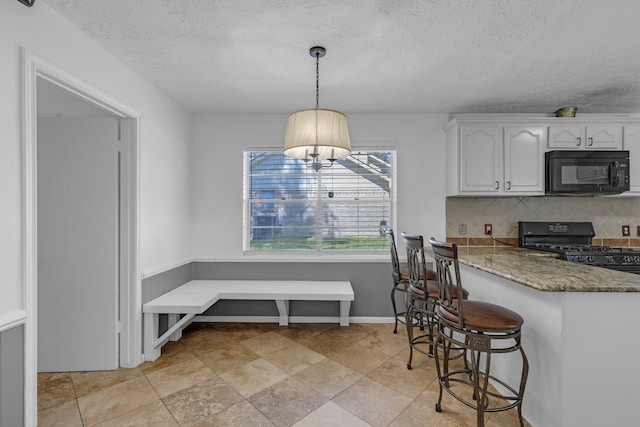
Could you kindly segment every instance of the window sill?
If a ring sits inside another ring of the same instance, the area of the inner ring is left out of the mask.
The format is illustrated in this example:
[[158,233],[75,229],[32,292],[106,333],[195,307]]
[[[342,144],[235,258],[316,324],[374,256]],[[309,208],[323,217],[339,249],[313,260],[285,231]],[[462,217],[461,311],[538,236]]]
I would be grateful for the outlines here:
[[310,254],[290,253],[259,253],[245,252],[243,257],[239,258],[225,258],[195,259],[194,262],[274,262],[295,263],[295,262],[306,263],[310,262],[317,263],[347,263],[358,262],[387,263],[391,262],[389,253],[381,254],[356,254],[352,253],[344,254],[334,254],[314,253]]

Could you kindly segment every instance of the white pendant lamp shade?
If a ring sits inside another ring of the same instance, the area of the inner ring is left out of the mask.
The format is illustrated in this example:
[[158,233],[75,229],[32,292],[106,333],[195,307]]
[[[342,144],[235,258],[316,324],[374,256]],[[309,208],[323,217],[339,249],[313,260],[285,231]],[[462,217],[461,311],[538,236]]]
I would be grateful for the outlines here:
[[285,135],[284,154],[289,157],[302,160],[309,159],[316,153],[318,162],[329,159],[342,159],[350,155],[351,149],[347,119],[343,113],[327,109],[308,109],[295,112],[289,116]]

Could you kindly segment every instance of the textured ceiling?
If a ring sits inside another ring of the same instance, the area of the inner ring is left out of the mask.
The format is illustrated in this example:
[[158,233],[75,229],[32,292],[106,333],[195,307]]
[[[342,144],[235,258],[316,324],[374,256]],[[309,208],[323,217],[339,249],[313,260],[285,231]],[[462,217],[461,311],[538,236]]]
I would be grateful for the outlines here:
[[578,105],[578,113],[640,113],[640,0],[287,0],[39,0],[47,4],[158,87],[196,113],[286,113],[315,106],[315,62],[308,52],[309,47],[322,44],[328,52],[320,61],[320,106],[350,113],[548,113],[567,105]]

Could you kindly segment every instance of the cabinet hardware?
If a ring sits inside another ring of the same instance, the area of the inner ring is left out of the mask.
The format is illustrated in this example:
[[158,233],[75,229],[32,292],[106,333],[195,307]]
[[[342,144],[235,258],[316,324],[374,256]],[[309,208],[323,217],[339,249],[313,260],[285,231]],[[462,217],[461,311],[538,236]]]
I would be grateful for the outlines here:
[[506,184],[506,190],[511,190],[511,185],[510,181],[507,181]]
[[499,188],[499,181],[495,181],[495,189],[498,190]]
[[576,146],[580,146],[582,141],[581,142],[582,138],[580,137],[575,138],[577,139],[577,141]]
[[588,146],[593,146],[593,139],[594,138],[590,137],[588,139]]

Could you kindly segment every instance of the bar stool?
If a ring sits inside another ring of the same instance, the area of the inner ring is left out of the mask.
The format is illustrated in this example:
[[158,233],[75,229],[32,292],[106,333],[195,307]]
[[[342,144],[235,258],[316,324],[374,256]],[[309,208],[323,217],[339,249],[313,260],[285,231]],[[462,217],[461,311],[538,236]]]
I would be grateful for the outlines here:
[[[407,304],[405,324],[406,324],[410,351],[407,369],[411,369],[411,364],[414,350],[431,357],[434,355],[435,336],[434,329],[436,325],[435,312],[438,302],[438,282],[432,279],[426,266],[423,235],[412,235],[402,232],[407,253],[409,279],[407,289]],[[468,291],[460,289],[464,299],[468,298]],[[453,294],[458,295],[458,289],[450,289]],[[420,332],[416,334],[416,327]],[[427,280],[422,279],[427,276]]]
[[[435,260],[438,288],[438,305],[435,314],[438,326],[439,345],[435,347],[435,356],[439,385],[439,397],[435,410],[440,413],[443,390],[445,390],[462,403],[477,410],[477,426],[484,426],[484,413],[502,411],[517,408],[520,425],[524,427],[522,415],[522,404],[528,373],[528,361],[521,345],[521,330],[524,320],[519,314],[499,305],[483,302],[457,299],[451,292],[452,287],[456,287],[459,293],[462,288],[459,269],[457,245],[439,241],[432,238],[428,240],[432,247]],[[490,374],[492,354],[503,354],[519,351],[522,361],[522,368],[519,385],[510,384]],[[463,368],[452,370],[449,361],[452,348],[464,348],[468,354]],[[503,399],[506,403],[499,406],[489,407],[489,399]],[[505,394],[489,388],[489,380],[501,387]],[[464,390],[472,390],[471,399],[463,397]],[[452,383],[467,385],[467,387],[452,389]],[[442,360],[437,356],[440,348],[443,352]]]
[[[391,300],[395,321],[394,334],[397,334],[398,323],[405,323],[406,313],[406,305],[407,301],[406,294],[409,281],[409,277],[408,266],[400,264],[398,256],[394,233],[392,229],[388,228],[383,231],[387,236],[389,243],[392,265],[393,268],[392,275],[393,284],[391,290]],[[398,311],[396,299],[396,292],[398,291],[405,294],[405,307],[402,311]],[[429,280],[435,280],[437,274],[432,270],[426,270],[426,275]]]

